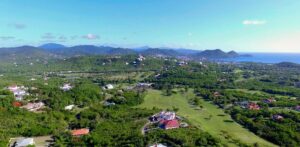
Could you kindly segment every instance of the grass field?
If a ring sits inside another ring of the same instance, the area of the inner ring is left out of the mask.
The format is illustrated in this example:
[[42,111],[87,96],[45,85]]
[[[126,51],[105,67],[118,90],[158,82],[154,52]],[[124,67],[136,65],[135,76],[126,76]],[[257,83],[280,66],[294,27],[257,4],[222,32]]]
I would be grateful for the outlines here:
[[229,115],[225,114],[222,109],[217,108],[216,106],[206,101],[202,100],[202,104],[203,108],[199,110],[195,108],[188,103],[188,99],[195,96],[191,89],[189,92],[182,94],[178,93],[171,96],[163,96],[161,92],[156,90],[148,90],[148,94],[145,98],[145,102],[138,107],[143,108],[150,108],[156,107],[162,109],[167,109],[167,108],[171,109],[174,107],[179,108],[178,114],[188,119],[193,125],[198,127],[205,131],[209,132],[212,135],[221,139],[222,143],[231,146],[238,146],[234,140],[238,140],[243,143],[250,145],[257,143],[262,146],[275,146],[252,133],[240,125],[236,123],[231,119]]

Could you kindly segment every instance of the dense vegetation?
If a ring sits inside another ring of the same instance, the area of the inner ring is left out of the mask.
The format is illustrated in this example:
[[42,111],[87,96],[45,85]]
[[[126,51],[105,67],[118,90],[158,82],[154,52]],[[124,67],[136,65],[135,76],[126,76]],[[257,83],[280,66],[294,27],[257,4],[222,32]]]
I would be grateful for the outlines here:
[[[247,63],[228,64],[208,62],[199,63],[191,61],[181,64],[179,60],[174,58],[148,57],[140,61],[138,55],[123,55],[121,56],[92,56],[74,57],[63,59],[56,59],[44,61],[27,61],[15,63],[9,62],[0,64],[0,92],[0,146],[5,146],[10,138],[21,136],[35,136],[52,135],[56,146],[145,146],[155,143],[164,143],[170,146],[223,146],[219,139],[195,126],[165,131],[159,129],[142,136],[141,129],[147,122],[147,118],[160,110],[156,108],[150,109],[144,109],[135,107],[144,102],[144,98],[147,93],[147,88],[135,86],[139,82],[153,83],[152,87],[163,92],[166,97],[177,92],[173,90],[180,88],[186,91],[192,87],[197,97],[190,100],[191,105],[201,106],[202,99],[213,103],[232,116],[234,120],[264,139],[281,146],[299,146],[300,139],[299,128],[300,113],[293,109],[300,104],[300,91],[299,87],[300,77],[300,70],[297,65],[286,63],[274,65]],[[22,108],[13,105],[15,101],[13,94],[4,88],[12,84],[23,85],[28,88],[29,95],[20,103],[24,105],[30,102],[43,102],[47,106],[37,113],[28,111]],[[90,134],[77,138],[71,136],[70,129],[89,128]],[[254,102],[260,106],[261,110],[249,110],[241,107],[240,102]],[[69,83],[74,87],[66,92],[59,88],[65,83]],[[108,84],[113,84],[115,89],[107,90],[102,87]],[[75,105],[74,109],[70,111],[64,110],[67,105]],[[272,119],[273,115],[282,115],[283,120]],[[270,98],[277,101],[267,103],[263,101]],[[113,105],[105,105],[106,102],[115,104]]]

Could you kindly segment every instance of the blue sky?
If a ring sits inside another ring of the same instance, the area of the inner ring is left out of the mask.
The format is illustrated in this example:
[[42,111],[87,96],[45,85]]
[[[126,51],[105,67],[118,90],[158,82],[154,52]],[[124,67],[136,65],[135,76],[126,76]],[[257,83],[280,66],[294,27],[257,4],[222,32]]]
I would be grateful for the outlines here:
[[147,46],[156,47],[180,47],[196,49],[212,49],[219,48],[227,51],[232,50],[243,52],[300,52],[300,0],[87,0],[1,0],[0,7],[0,46],[38,45],[49,42],[61,43],[69,46],[81,44],[108,45],[127,47]]

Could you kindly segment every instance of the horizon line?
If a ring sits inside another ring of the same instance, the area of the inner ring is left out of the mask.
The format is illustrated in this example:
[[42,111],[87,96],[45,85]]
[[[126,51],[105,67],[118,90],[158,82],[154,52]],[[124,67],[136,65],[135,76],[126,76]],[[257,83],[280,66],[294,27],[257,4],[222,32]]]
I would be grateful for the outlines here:
[[[50,44],[56,44],[61,45],[67,47],[82,46],[87,45],[99,47],[109,47],[118,48],[131,49],[133,50],[137,48],[148,47],[144,49],[170,49],[177,50],[182,49],[198,51],[213,50],[219,49],[223,51],[224,51],[224,49],[220,48],[212,48],[200,49],[185,47],[166,47],[168,46],[155,47],[148,45],[144,45],[133,47],[127,47],[116,45],[112,45],[98,44],[100,45],[92,44],[84,44],[70,45],[66,45],[59,43],[43,43],[45,44],[35,45],[29,45],[23,44],[25,45],[9,46],[1,46],[0,49],[3,48],[13,48],[25,46],[30,46],[38,48],[43,45]],[[300,50],[299,52],[277,52],[259,51],[242,51],[234,50],[234,49],[226,51],[226,48],[225,51],[225,52],[236,51],[234,52],[247,54],[256,53],[272,53],[276,54],[285,53],[293,53],[300,54]]]

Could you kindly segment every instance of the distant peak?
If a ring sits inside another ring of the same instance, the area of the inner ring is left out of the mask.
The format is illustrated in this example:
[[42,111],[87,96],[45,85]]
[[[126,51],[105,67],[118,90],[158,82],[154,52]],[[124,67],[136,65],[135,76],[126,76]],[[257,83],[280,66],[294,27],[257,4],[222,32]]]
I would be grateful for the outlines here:
[[48,44],[44,44],[40,46],[39,47],[39,48],[48,49],[60,49],[65,48],[65,46],[61,44],[53,43],[46,43]]

